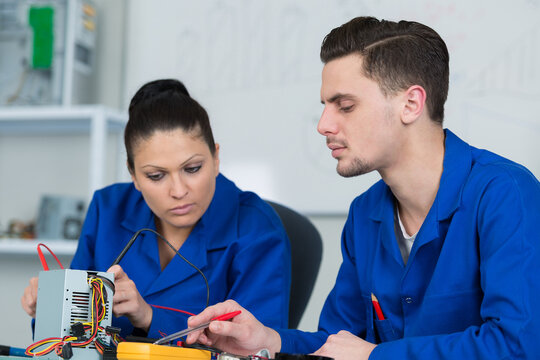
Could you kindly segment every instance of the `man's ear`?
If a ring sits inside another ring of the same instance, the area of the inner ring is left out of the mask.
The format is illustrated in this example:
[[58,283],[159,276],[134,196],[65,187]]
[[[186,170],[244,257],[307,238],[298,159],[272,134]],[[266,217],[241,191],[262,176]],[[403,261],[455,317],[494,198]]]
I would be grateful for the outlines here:
[[423,112],[425,107],[426,97],[426,92],[424,88],[418,85],[413,85],[406,90],[403,94],[403,105],[401,117],[403,123],[407,125],[413,123]]

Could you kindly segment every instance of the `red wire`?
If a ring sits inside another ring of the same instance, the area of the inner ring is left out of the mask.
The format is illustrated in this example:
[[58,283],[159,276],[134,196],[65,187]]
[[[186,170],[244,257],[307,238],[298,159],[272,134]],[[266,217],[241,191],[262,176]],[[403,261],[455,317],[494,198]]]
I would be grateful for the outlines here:
[[[92,305],[95,316],[91,326],[84,326],[85,330],[91,330],[91,337],[82,342],[75,342],[71,341],[67,342],[65,341],[71,336],[65,336],[62,338],[57,338],[53,337],[44,339],[40,341],[36,342],[25,349],[25,354],[29,356],[40,356],[45,355],[53,351],[59,356],[61,356],[63,346],[68,343],[75,347],[83,347],[93,342],[99,352],[102,354],[103,350],[99,348],[103,346],[97,341],[98,331],[103,328],[99,324],[104,316],[105,308],[100,300],[102,297],[102,286],[97,282],[90,282],[93,289],[92,294]],[[40,347],[50,340],[59,340],[56,344],[52,345],[41,351],[34,351],[39,347]]]
[[64,269],[60,261],[57,257],[52,251],[51,249],[44,244],[42,243],[40,243],[37,245],[37,249],[40,260],[45,271],[48,271],[49,269],[48,265],[40,247],[41,246],[45,247],[54,258],[57,262],[61,269]]
[[162,306],[150,304],[150,306],[157,308],[174,311],[186,314],[192,316],[194,316],[197,315],[190,312],[173,308]]

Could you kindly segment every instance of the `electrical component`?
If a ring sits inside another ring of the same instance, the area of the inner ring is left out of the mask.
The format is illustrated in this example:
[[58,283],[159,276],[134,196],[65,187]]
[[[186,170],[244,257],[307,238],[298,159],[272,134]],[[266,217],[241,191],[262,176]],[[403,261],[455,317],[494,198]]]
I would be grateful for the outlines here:
[[[69,347],[65,348],[67,343],[72,349],[72,355],[78,360],[100,360],[104,349],[109,347],[110,335],[105,334],[105,328],[111,325],[112,317],[112,309],[113,289],[103,284],[114,284],[114,274],[110,273],[65,269],[59,270],[41,271],[39,276],[34,339],[39,340],[27,348],[27,354],[37,356],[43,359],[49,359],[56,360],[69,358]],[[81,327],[76,323],[81,323],[83,327],[81,337]]]
[[172,346],[154,345],[156,344],[133,342],[122,342],[118,344],[117,351],[117,356],[118,360],[148,360],[152,359],[169,360],[179,359],[186,360],[211,360],[212,353],[210,351],[198,349]]
[[121,330],[120,328],[111,326],[107,326],[105,329],[105,331],[106,333],[111,335],[114,334],[120,334]]
[[46,239],[52,239],[59,238],[77,240],[80,235],[85,216],[85,212],[86,208],[84,199],[78,197],[61,195],[42,195],[40,202],[36,226],[36,234],[37,238]]
[[221,352],[216,355],[216,360],[248,360],[248,357],[245,357],[227,353],[225,352]]
[[61,349],[60,357],[67,360],[67,359],[71,359],[73,356],[73,350],[71,344],[71,343],[67,342],[69,343],[64,344]]
[[34,69],[51,69],[54,49],[54,8],[50,6],[35,6],[30,8],[29,13],[29,24],[33,31],[33,46],[31,66]]
[[71,332],[72,336],[77,337],[80,341],[84,337],[85,333],[84,325],[80,322],[75,322],[71,327]]
[[93,0],[0,0],[0,53],[2,57],[0,64],[0,105],[59,105],[90,104],[94,102],[92,91],[92,81],[95,66],[98,12]]

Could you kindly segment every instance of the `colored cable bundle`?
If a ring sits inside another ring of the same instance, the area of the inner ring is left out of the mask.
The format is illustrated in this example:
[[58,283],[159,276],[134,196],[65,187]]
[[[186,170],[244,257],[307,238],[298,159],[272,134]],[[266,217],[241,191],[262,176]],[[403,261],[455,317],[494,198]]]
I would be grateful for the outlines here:
[[[84,347],[94,342],[97,350],[102,354],[105,348],[109,348],[98,335],[100,331],[107,332],[99,325],[104,318],[106,310],[105,301],[105,291],[103,281],[100,277],[88,277],[88,283],[92,290],[91,321],[82,324],[82,333],[77,336],[51,337],[35,342],[26,348],[25,354],[29,356],[41,356],[49,353],[53,350],[59,356],[68,359],[72,356],[72,347]],[[113,334],[113,343],[117,343],[118,339],[117,335]],[[90,331],[90,337],[86,339],[84,335],[86,331]],[[40,350],[36,349],[43,348]]]

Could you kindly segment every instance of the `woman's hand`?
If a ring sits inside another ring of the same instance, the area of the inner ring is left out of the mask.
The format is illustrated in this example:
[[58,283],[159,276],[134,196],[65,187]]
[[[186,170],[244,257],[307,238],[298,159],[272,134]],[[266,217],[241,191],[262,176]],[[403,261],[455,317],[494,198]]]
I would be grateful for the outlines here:
[[140,328],[146,331],[150,328],[153,313],[150,305],[146,303],[138,291],[135,284],[128,276],[119,265],[115,265],[107,270],[115,274],[115,293],[113,297],[113,313],[115,317],[126,316],[134,327]]
[[29,285],[25,289],[23,295],[21,299],[21,304],[25,312],[33,318],[35,318],[37,298],[38,286],[38,277],[32,277],[29,282]]
[[209,321],[218,316],[234,311],[241,310],[240,314],[236,316],[230,321],[213,321],[206,330],[200,330],[189,334],[186,340],[188,344],[198,342],[204,345],[215,347],[223,351],[239,355],[248,355],[255,354],[262,349],[268,349],[273,357],[275,353],[279,351],[281,347],[281,339],[278,333],[272,329],[265,326],[261,323],[250,313],[233,300],[226,301],[209,307],[199,314],[188,319],[188,326],[192,328]]

